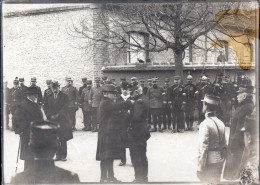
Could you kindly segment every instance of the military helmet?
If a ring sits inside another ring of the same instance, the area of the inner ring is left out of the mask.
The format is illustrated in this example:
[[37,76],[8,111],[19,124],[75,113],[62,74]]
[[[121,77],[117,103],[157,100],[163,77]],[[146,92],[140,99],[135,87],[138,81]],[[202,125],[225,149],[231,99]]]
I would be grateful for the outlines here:
[[188,75],[186,79],[188,80],[192,80],[194,78],[190,75]]

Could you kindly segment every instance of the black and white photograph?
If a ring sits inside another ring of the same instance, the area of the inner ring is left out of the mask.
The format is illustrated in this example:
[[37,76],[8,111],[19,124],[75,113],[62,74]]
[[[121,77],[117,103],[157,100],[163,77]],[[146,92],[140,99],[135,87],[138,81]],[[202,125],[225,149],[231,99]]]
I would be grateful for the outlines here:
[[214,0],[196,1],[192,0],[126,1],[96,1],[2,0],[2,74],[1,79],[2,89],[2,184],[153,184],[238,184],[242,185],[259,184],[259,21],[259,2],[255,0],[246,1],[232,0]]

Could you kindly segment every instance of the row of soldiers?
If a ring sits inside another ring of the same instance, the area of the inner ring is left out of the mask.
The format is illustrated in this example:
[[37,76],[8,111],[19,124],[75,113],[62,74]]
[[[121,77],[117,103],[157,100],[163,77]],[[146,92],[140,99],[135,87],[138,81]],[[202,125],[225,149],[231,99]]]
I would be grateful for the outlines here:
[[[149,101],[149,114],[148,119],[150,126],[150,132],[159,131],[161,132],[166,129],[170,129],[174,132],[184,132],[184,130],[193,130],[194,114],[196,106],[199,114],[198,117],[199,124],[204,119],[204,115],[202,111],[203,105],[201,101],[204,98],[205,94],[212,94],[220,97],[221,101],[219,113],[219,118],[227,125],[229,125],[232,107],[232,105],[236,106],[236,92],[239,86],[247,85],[251,85],[250,79],[243,74],[238,74],[236,82],[231,82],[230,77],[220,72],[213,83],[211,83],[210,78],[203,74],[200,78],[198,83],[194,84],[192,75],[188,75],[186,78],[187,84],[181,85],[181,76],[174,76],[172,86],[169,78],[165,78],[163,87],[159,86],[157,77],[147,79],[148,86],[144,83],[147,81],[143,78],[139,79],[135,77],[131,77],[131,82],[128,83],[125,78],[121,78],[119,86],[115,83],[115,79],[108,80],[108,77],[95,78],[94,84],[86,78],[82,78],[83,85],[78,89],[73,86],[73,80],[69,77],[66,78],[66,86],[62,87],[61,91],[68,95],[69,99],[68,108],[72,129],[76,130],[76,111],[81,107],[83,114],[84,131],[91,131],[96,132],[98,127],[97,111],[102,97],[102,85],[111,83],[115,85],[119,96],[121,95],[126,98],[129,97],[127,90],[127,85],[140,85],[143,90],[143,94],[147,96]],[[7,88],[7,83],[5,88],[6,100],[5,108],[6,112],[6,120],[7,128],[9,128],[9,114],[14,112],[17,106],[25,97],[24,93],[27,87],[24,84],[24,78],[16,78],[13,83],[14,87],[10,89]],[[51,88],[52,80],[46,80],[47,87],[43,95],[40,87],[36,85],[37,80],[34,76],[31,80],[31,86],[38,88],[38,97],[37,102],[40,106],[44,104],[44,100],[47,95],[52,93]]]

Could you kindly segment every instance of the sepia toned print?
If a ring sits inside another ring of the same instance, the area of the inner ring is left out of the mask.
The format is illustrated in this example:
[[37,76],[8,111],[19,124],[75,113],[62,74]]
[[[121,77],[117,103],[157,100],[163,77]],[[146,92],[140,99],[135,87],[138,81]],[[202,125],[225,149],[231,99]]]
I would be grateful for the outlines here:
[[259,7],[257,1],[243,2],[238,1],[204,2],[150,2],[50,3],[20,3],[6,0],[2,5],[3,17],[3,95],[4,99],[3,114],[3,151],[4,183],[27,184],[128,183],[215,183],[230,183],[253,184],[259,183],[258,167],[259,163],[258,100],[258,69]]

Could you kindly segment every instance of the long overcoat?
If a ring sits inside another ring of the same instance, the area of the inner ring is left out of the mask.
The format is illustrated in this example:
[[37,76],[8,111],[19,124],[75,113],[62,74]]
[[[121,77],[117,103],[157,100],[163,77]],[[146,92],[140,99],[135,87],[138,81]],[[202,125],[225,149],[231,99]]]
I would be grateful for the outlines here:
[[229,140],[228,145],[228,153],[224,171],[224,178],[229,180],[233,180],[238,178],[240,170],[240,166],[243,154],[244,148],[244,134],[241,130],[244,126],[245,121],[245,117],[253,112],[254,106],[253,102],[251,101],[245,101],[238,105],[238,106],[235,111],[231,121],[230,132]]
[[96,156],[96,160],[118,159],[122,159],[122,149],[120,148],[121,142],[121,133],[120,135],[121,127],[121,121],[119,121],[118,116],[118,111],[124,109],[130,109],[131,105],[131,101],[128,101],[117,103],[114,102],[108,98],[104,97],[101,102],[98,111],[98,115],[100,122],[100,124],[98,134],[98,139]]
[[[64,140],[67,141],[73,138],[71,125],[70,122],[70,118],[68,112],[68,104],[69,102],[68,97],[65,93],[61,92],[59,92],[56,99],[54,99],[54,94],[52,93],[46,96],[45,101],[43,108],[46,116],[48,120],[49,120],[60,125],[59,131],[58,132],[58,136],[59,138]],[[58,113],[58,117],[56,119],[52,119],[51,116],[53,115],[57,115]]]
[[13,121],[14,129],[15,133],[20,135],[21,146],[20,155],[20,159],[24,160],[33,158],[33,155],[28,145],[29,144],[30,136],[30,126],[31,122],[36,121],[43,121],[43,117],[42,113],[38,104],[31,101],[27,99],[25,99],[22,103],[18,105],[13,115]]

